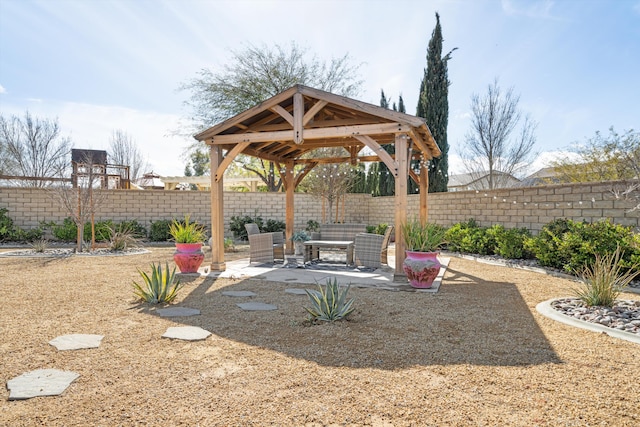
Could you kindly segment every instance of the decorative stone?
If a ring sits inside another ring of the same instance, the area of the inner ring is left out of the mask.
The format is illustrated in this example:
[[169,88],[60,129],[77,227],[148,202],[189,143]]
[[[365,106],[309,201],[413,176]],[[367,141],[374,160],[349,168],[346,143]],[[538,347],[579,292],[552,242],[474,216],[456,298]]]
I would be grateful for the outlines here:
[[52,369],[41,369],[25,373],[7,381],[7,387],[10,391],[9,400],[27,399],[40,396],[54,396],[62,394],[77,377],[81,376],[75,372]]
[[179,339],[184,340],[191,341],[204,340],[212,333],[199,327],[191,326],[184,326],[182,327],[169,327],[162,337],[167,338]]
[[73,350],[95,348],[99,347],[101,341],[104,337],[103,335],[83,334],[71,334],[67,335],[59,336],[48,342],[59,350]]
[[192,308],[182,307],[169,307],[171,308],[158,309],[156,310],[158,314],[162,317],[185,317],[199,315],[201,314],[200,310]]
[[285,293],[287,293],[297,295],[307,295],[307,292],[304,290],[306,289],[294,288],[287,288],[289,289],[285,289]]
[[250,302],[246,303],[240,303],[236,304],[243,310],[248,311],[266,311],[277,310],[277,306],[269,304],[258,302]]
[[249,291],[223,291],[222,294],[226,296],[237,297],[252,297],[257,295],[256,293]]

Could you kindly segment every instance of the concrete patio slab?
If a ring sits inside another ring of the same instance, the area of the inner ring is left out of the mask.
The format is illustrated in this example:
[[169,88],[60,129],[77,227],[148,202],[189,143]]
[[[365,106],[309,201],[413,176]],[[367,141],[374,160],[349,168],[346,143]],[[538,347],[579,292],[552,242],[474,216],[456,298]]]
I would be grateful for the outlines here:
[[40,396],[54,396],[62,394],[77,377],[81,376],[75,372],[52,369],[41,369],[28,372],[7,381],[7,387],[10,391],[9,400],[16,400],[27,399]]
[[71,334],[67,335],[59,336],[48,342],[60,351],[96,348],[100,345],[101,341],[104,337],[103,335],[87,334]]

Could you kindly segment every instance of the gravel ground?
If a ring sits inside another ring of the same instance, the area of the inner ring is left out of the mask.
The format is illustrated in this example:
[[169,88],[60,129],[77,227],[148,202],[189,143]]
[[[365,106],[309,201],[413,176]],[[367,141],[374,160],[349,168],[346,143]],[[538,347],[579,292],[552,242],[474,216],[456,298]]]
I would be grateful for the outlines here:
[[[562,324],[539,315],[534,308],[541,301],[571,295],[572,280],[453,257],[438,294],[395,292],[352,287],[356,310],[349,321],[311,326],[305,320],[306,297],[284,293],[291,283],[187,277],[176,305],[201,309],[202,316],[168,319],[157,316],[151,306],[134,302],[130,283],[139,278],[136,268],[148,270],[150,262],[171,262],[172,248],[150,248],[150,253],[123,257],[0,258],[0,288],[3,303],[0,312],[0,375],[3,382],[34,369],[51,368],[75,371],[81,375],[61,396],[36,398],[23,401],[0,400],[0,425],[15,426],[157,425],[222,426],[424,426],[463,425],[635,426],[640,424],[640,345]],[[106,335],[98,349],[59,352],[47,342],[57,335],[82,333]],[[205,341],[187,342],[160,338],[169,326],[196,325],[214,333]],[[278,310],[269,312],[243,312],[235,304],[249,300],[277,304]],[[223,290],[249,290],[259,294],[252,298],[223,297]],[[640,294],[624,293],[623,299],[640,300]]]

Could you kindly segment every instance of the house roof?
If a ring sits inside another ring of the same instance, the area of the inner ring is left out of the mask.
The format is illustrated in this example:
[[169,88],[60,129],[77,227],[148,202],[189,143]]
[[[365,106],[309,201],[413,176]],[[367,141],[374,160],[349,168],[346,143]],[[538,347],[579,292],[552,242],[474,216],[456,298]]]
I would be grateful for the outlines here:
[[[320,147],[343,147],[350,158],[365,161],[378,161],[378,148],[371,140],[381,145],[395,143],[395,134],[407,134],[412,142],[412,154],[414,158],[422,157],[428,159],[442,155],[424,119],[301,85],[296,85],[254,107],[224,121],[196,135],[196,139],[211,145],[218,145],[227,150],[234,150],[234,156],[240,153],[278,162],[307,163],[311,160],[304,155]],[[366,145],[377,155],[367,156],[360,152]],[[335,158],[336,163],[346,158]]]

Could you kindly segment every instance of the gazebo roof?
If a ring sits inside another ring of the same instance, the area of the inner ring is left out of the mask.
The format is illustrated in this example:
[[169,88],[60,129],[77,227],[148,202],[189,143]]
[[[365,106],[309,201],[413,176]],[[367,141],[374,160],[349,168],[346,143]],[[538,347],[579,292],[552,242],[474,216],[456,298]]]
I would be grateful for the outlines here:
[[[380,161],[380,145],[393,144],[397,133],[407,134],[411,142],[411,157],[428,160],[442,155],[424,119],[301,85],[296,85],[267,100],[196,135],[196,139],[232,152],[234,157],[238,154],[245,154],[281,163],[292,161],[296,164],[307,163],[312,161],[306,153],[321,147],[343,147],[348,157],[331,159],[338,162],[351,158],[352,163],[357,160],[364,161]],[[359,156],[360,151],[366,146],[375,152],[376,156]],[[315,159],[315,163],[329,163],[329,159]]]

